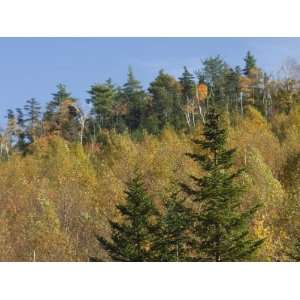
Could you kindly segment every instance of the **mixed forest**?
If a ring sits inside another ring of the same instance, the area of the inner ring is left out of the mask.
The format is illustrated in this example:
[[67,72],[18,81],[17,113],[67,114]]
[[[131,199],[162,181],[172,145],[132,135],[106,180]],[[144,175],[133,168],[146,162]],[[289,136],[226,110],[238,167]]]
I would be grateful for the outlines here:
[[177,78],[161,70],[145,90],[130,67],[123,86],[116,86],[112,79],[87,87],[89,97],[85,100],[90,110],[82,109],[80,102],[63,84],[59,84],[45,108],[34,98],[24,101],[24,107],[7,110],[6,125],[0,133],[0,261],[256,261],[300,261],[300,65],[289,59],[282,67],[278,76],[267,74],[257,63],[252,53],[247,52],[242,66],[231,67],[219,56],[207,58],[193,70],[183,67],[182,74]]

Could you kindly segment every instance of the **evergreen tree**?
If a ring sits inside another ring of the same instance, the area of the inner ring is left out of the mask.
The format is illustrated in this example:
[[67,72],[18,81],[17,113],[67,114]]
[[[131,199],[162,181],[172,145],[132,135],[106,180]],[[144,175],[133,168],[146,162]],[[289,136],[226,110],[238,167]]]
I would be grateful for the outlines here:
[[13,120],[17,119],[15,117],[14,111],[12,109],[8,109],[7,112],[6,119],[7,117],[8,122],[12,120]]
[[58,91],[52,94],[54,98],[47,104],[46,111],[43,116],[44,122],[44,129],[49,132],[58,134],[70,141],[74,141],[78,139],[80,128],[78,117],[79,117],[76,101],[67,90],[65,85],[59,84],[57,87]]
[[240,95],[240,78],[241,74],[239,66],[234,69],[232,68],[228,68],[225,73],[225,78],[224,89],[225,97],[228,107],[229,108],[233,108],[234,105],[237,105],[238,99]]
[[87,99],[87,103],[92,103],[92,114],[95,116],[96,122],[100,127],[108,128],[112,127],[112,113],[113,105],[116,96],[116,92],[114,86],[109,78],[104,84],[94,84],[88,92],[91,97]]
[[25,104],[24,109],[26,112],[26,117],[27,117],[24,121],[29,123],[30,128],[31,127],[34,127],[38,122],[39,124],[41,113],[41,107],[37,100],[34,98],[32,98],[26,101],[26,106]]
[[[153,260],[151,250],[157,228],[156,219],[159,215],[151,199],[147,194],[141,179],[140,175],[136,175],[128,185],[128,189],[125,192],[127,196],[124,204],[116,205],[123,218],[123,221],[119,222],[110,221],[112,231],[111,242],[99,236],[97,238],[101,246],[114,261],[140,262]],[[90,260],[98,260],[93,258]]]
[[17,124],[19,127],[20,128],[24,128],[25,126],[25,121],[24,114],[21,108],[16,108],[17,118]]
[[58,107],[65,99],[74,99],[71,97],[71,93],[67,91],[66,85],[60,83],[60,84],[57,85],[57,92],[52,94],[53,98],[51,102],[56,106]]
[[150,84],[149,91],[152,97],[152,118],[155,117],[156,118],[156,122],[155,126],[160,130],[164,128],[167,124],[177,129],[182,129],[185,125],[185,121],[184,114],[182,108],[183,104],[181,90],[181,86],[179,82],[172,76],[166,73],[162,70],[160,70],[158,75],[152,83]]
[[27,135],[31,142],[34,140],[35,136],[36,136],[41,132],[39,132],[41,129],[39,125],[40,125],[41,107],[37,100],[34,98],[30,98],[32,99],[27,100],[24,109],[26,113],[26,119],[24,119],[25,124],[27,124]]
[[202,140],[194,140],[195,144],[200,145],[202,149],[202,154],[189,154],[189,156],[199,163],[206,174],[201,177],[191,176],[196,186],[194,187],[182,184],[183,189],[199,206],[200,211],[197,216],[197,223],[194,229],[194,240],[197,252],[196,259],[204,261],[241,261],[247,259],[257,248],[263,242],[260,240],[254,240],[249,237],[248,230],[248,225],[249,221],[257,209],[257,206],[250,209],[241,211],[243,187],[235,181],[242,171],[232,171],[233,161],[234,149],[226,150],[226,131],[220,127],[220,116],[215,109],[211,109],[208,113]]
[[135,77],[132,70],[131,66],[129,66],[128,71],[127,77],[127,81],[124,85],[123,88],[123,92],[129,97],[133,95],[138,92],[140,92],[142,91],[142,87],[139,81],[135,79]]
[[248,76],[249,75],[251,70],[255,68],[256,68],[256,60],[254,56],[252,55],[250,51],[248,51],[245,58],[244,59],[245,64],[245,68],[243,69],[244,75]]
[[67,99],[72,100],[70,101],[75,101],[75,99],[71,97],[71,93],[68,92],[66,86],[63,84],[59,84],[56,86],[58,91],[52,94],[53,97],[51,101],[47,104],[46,111],[44,117],[45,120],[49,121],[54,118],[55,118],[55,116],[59,110],[60,105]]
[[184,200],[179,200],[175,193],[165,202],[165,214],[161,218],[159,224],[159,233],[156,238],[156,241],[153,248],[155,260],[160,261],[185,261],[189,260],[191,248],[189,232],[193,222],[192,213],[191,209],[187,208]]
[[146,96],[139,81],[135,79],[133,72],[131,67],[129,67],[127,81],[123,86],[121,93],[121,96],[126,104],[128,111],[127,115],[125,119],[128,128],[135,130],[139,128],[142,124],[143,119],[146,105]]
[[25,149],[27,145],[26,141],[25,122],[25,117],[23,112],[21,108],[16,108],[16,120],[17,128],[16,133],[18,137],[17,146],[17,147],[20,151],[24,152]]
[[224,91],[225,77],[227,66],[223,59],[219,55],[215,57],[210,57],[203,61],[202,64],[203,66],[201,71],[197,73],[199,82],[204,82],[208,85],[212,99],[216,102],[222,101],[224,97]]
[[186,66],[184,66],[184,71],[179,79],[180,82],[182,87],[182,94],[185,100],[190,99],[192,99],[195,95],[195,87],[194,76],[188,70]]

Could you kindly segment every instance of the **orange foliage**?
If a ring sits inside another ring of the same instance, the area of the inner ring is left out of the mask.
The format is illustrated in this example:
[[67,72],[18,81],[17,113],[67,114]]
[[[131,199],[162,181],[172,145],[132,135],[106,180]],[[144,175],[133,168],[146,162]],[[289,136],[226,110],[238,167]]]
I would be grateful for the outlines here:
[[199,101],[203,101],[207,98],[208,94],[208,88],[206,84],[202,83],[200,84],[199,84],[197,88],[198,92],[198,99]]

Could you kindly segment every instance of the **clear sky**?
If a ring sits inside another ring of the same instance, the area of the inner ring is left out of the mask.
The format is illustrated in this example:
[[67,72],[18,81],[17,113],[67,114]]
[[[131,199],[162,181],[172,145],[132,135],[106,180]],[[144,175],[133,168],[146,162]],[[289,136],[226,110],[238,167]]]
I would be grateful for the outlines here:
[[87,91],[91,85],[97,82],[102,82],[111,77],[114,83],[123,84],[126,79],[126,73],[130,64],[136,76],[146,88],[161,68],[175,76],[179,76],[185,64],[192,71],[200,68],[202,59],[220,54],[229,65],[243,65],[243,58],[248,49],[257,57],[257,63],[268,72],[275,72],[287,57],[292,57],[300,61],[300,38],[0,38],[0,85],[1,89],[0,98],[0,125],[3,125],[3,118],[8,108],[22,107],[27,99],[34,97],[43,104],[50,100],[57,84],[62,83],[66,84],[73,96],[79,99],[82,104],[88,96]]

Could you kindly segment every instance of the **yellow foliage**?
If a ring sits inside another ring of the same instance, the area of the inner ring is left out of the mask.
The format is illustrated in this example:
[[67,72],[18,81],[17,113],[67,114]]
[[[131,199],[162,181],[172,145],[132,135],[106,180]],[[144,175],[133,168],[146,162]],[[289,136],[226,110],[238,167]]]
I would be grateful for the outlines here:
[[[147,189],[158,205],[170,194],[171,189],[179,182],[185,182],[191,184],[190,175],[201,175],[201,171],[196,163],[184,154],[202,151],[190,141],[203,133],[203,125],[199,124],[190,134],[177,133],[169,128],[164,129],[160,136],[145,134],[142,140],[138,141],[133,140],[128,133],[103,132],[104,143],[98,147],[96,152],[77,143],[70,143],[55,135],[36,139],[29,149],[31,153],[24,157],[15,153],[6,161],[0,161],[0,197],[1,201],[0,236],[0,260],[31,261],[67,261],[74,260],[87,261],[89,256],[99,256],[99,247],[95,238],[95,232],[109,239],[110,229],[107,218],[118,217],[115,205],[123,201],[126,184],[137,169],[141,172]],[[243,118],[238,118],[235,125],[231,125],[229,114],[223,116],[222,123],[228,130],[228,147],[237,148],[236,167],[245,166],[247,171],[241,179],[247,187],[243,205],[249,208],[258,202],[262,204],[251,225],[251,234],[258,238],[267,238],[254,259],[259,260],[286,260],[284,253],[285,247],[294,233],[292,225],[300,215],[297,204],[299,193],[294,186],[287,192],[295,197],[287,197],[278,175],[285,165],[293,175],[291,181],[300,182],[299,169],[296,163],[286,164],[287,157],[300,152],[299,144],[300,136],[300,111],[292,111],[290,118],[282,118],[282,125],[278,130],[284,130],[282,145],[272,131],[271,127],[256,109],[249,105]]]
[[277,176],[279,173],[283,163],[283,157],[279,141],[272,132],[270,126],[258,111],[253,107],[249,106],[246,111],[246,114],[244,118],[239,120],[235,127],[229,128],[229,146],[233,148],[237,148],[237,156],[238,164],[241,165],[247,164],[247,158],[252,149],[258,150],[267,164],[271,169],[273,173]]
[[285,193],[281,184],[273,175],[271,169],[264,163],[263,158],[257,150],[252,150],[248,157],[246,172],[242,178],[242,180],[247,187],[247,191],[245,195],[245,205],[249,207],[256,205],[257,203],[261,205],[261,207],[254,218],[252,227],[253,233],[257,238],[264,238],[265,241],[258,251],[256,258],[258,260],[264,261],[268,260],[273,261],[286,259],[284,251],[284,245],[286,237],[285,227],[286,225],[282,219],[283,211],[285,208]]

